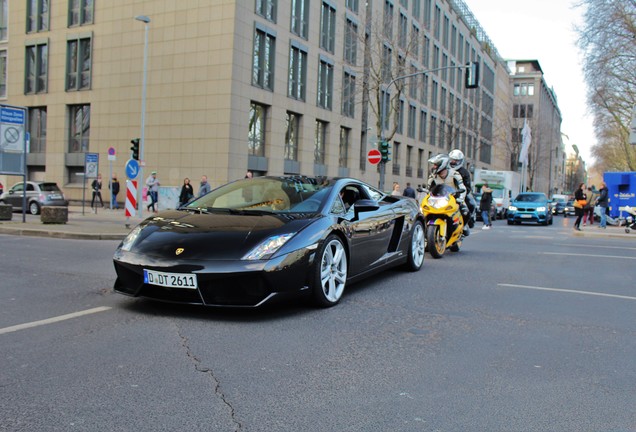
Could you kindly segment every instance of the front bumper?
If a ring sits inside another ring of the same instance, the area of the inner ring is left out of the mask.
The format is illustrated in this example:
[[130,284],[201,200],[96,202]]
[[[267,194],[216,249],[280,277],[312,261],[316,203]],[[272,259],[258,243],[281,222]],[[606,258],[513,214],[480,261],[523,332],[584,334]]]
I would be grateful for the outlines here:
[[548,212],[522,212],[518,211],[513,213],[508,212],[507,218],[509,222],[520,223],[527,222],[542,223],[546,223],[549,219]]
[[[117,277],[114,287],[115,292],[135,297],[143,297],[166,302],[210,306],[257,307],[283,295],[299,294],[308,290],[312,272],[307,270],[311,268],[316,250],[302,249],[272,260],[252,261],[225,261],[221,260],[189,262],[175,262],[175,260],[160,260],[118,251],[114,260]],[[174,273],[193,273],[197,275],[198,289],[171,288],[144,283],[143,269]]]

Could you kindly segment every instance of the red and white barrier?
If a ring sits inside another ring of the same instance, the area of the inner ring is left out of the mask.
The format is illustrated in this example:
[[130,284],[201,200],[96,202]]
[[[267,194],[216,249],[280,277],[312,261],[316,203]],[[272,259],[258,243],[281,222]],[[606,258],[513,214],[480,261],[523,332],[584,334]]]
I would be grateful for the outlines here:
[[137,200],[137,181],[131,180],[127,180],[127,188],[125,206],[125,217],[136,216]]

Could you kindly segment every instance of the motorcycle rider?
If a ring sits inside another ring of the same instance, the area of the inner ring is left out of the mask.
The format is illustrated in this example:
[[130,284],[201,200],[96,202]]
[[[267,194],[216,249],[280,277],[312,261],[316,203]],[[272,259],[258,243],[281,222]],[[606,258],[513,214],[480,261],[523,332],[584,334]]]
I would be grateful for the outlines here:
[[462,177],[464,185],[467,190],[465,201],[469,211],[468,226],[473,229],[475,220],[476,201],[473,195],[471,175],[467,168],[464,166],[465,158],[463,152],[458,149],[454,149],[449,154],[451,168],[452,168],[459,172]]
[[[431,174],[427,182],[427,186],[430,191],[435,185],[445,184],[456,189],[455,198],[460,208],[464,220],[465,222],[469,211],[465,201],[467,191],[462,178],[461,174],[450,166],[450,157],[445,154],[438,154],[427,161],[432,165],[431,170]],[[464,224],[464,235],[468,236],[470,232],[468,225]]]

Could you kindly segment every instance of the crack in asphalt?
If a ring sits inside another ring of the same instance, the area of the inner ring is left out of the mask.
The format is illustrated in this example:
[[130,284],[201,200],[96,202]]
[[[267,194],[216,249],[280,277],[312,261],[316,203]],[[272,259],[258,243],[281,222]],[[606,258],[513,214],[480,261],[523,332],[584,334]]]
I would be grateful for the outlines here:
[[230,417],[235,426],[235,431],[238,432],[244,429],[243,428],[241,422],[237,420],[235,410],[222,391],[220,382],[214,374],[212,369],[202,366],[201,361],[197,356],[193,354],[188,344],[189,340],[186,336],[182,334],[180,328],[175,324],[177,328],[177,332],[181,340],[181,346],[185,349],[187,357],[191,360],[194,365],[196,371],[199,372],[204,373],[213,383],[215,393],[228,408],[230,411]]

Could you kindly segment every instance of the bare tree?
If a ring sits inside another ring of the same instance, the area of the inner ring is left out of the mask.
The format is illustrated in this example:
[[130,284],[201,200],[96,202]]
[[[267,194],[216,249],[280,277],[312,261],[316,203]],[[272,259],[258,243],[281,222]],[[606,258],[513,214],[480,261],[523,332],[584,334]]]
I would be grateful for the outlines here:
[[588,85],[588,102],[594,118],[594,128],[598,143],[592,150],[601,171],[612,170],[636,170],[636,149],[629,144],[629,132],[633,109],[636,105],[636,0],[581,0],[577,7],[584,8],[584,24],[577,29],[579,36],[578,45],[583,49],[585,78]]

